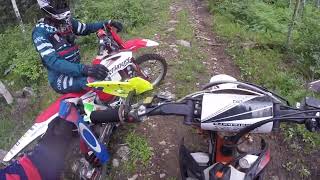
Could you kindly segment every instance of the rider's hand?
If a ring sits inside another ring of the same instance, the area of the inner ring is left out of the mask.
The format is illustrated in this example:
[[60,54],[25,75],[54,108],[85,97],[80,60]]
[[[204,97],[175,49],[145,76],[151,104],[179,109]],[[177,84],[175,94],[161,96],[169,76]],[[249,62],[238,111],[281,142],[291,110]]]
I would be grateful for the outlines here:
[[116,21],[112,20],[111,20],[106,24],[109,25],[117,29],[117,32],[121,32],[123,30],[123,26],[121,22]]
[[83,70],[83,74],[85,74],[87,76],[93,77],[98,80],[103,80],[107,77],[108,73],[108,69],[104,66],[100,64],[97,64],[93,65],[85,65]]

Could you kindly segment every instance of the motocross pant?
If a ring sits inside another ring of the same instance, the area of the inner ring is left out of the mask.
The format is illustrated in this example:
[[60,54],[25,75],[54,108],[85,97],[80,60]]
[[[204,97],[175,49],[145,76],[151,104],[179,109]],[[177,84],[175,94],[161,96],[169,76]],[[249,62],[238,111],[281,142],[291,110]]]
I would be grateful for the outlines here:
[[47,131],[33,151],[27,154],[21,158],[5,168],[0,170],[0,180],[14,180],[18,179],[23,180],[53,180],[60,179],[60,175],[62,174],[64,168],[65,158],[70,146],[70,141],[72,140],[74,132],[72,131],[75,127],[75,125],[62,119],[59,116],[50,123]]

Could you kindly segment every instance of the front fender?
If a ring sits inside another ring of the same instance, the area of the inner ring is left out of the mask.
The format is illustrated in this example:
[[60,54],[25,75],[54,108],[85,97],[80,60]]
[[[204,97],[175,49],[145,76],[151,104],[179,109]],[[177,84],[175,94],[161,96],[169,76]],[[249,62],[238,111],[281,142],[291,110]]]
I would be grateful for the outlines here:
[[156,42],[152,40],[146,39],[131,39],[133,40],[129,40],[124,43],[123,44],[124,49],[127,50],[135,51],[141,48],[152,47],[159,46],[159,43]]
[[146,47],[152,47],[159,46],[159,43],[155,41],[147,39],[144,39],[142,40],[146,42]]

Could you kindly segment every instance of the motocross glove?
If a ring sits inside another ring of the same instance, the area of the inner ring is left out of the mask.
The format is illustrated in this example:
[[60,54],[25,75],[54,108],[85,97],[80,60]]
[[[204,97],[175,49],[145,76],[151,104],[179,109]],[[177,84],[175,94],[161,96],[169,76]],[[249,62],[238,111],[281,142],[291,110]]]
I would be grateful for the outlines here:
[[83,73],[84,75],[92,77],[98,80],[103,80],[107,77],[108,73],[108,69],[104,66],[100,64],[96,64],[94,65],[85,65],[83,69]]
[[107,24],[108,25],[109,25],[117,29],[117,32],[121,32],[123,30],[123,26],[121,22],[116,21],[112,20],[109,20]]

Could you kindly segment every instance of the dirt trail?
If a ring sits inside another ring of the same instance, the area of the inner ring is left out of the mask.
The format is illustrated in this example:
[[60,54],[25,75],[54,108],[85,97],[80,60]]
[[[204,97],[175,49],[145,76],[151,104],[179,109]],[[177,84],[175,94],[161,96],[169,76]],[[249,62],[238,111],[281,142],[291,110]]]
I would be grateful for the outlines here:
[[[135,173],[139,175],[138,179],[161,179],[180,179],[180,175],[178,159],[178,148],[181,140],[183,137],[189,149],[196,150],[206,150],[207,146],[207,139],[197,133],[197,130],[187,126],[183,125],[182,118],[172,117],[154,117],[138,126],[138,131],[145,135],[153,149],[154,155],[151,161],[151,165]],[[168,22],[168,28],[174,26],[173,22],[177,20],[177,13],[182,10],[187,10],[189,13],[189,21],[195,30],[194,35],[197,39],[197,44],[200,44],[201,54],[206,55],[207,59],[205,63],[209,77],[201,77],[200,85],[207,83],[212,75],[224,73],[237,77],[239,77],[240,73],[237,67],[233,63],[230,57],[226,55],[225,50],[226,45],[218,40],[216,38],[212,31],[212,20],[206,4],[202,4],[205,3],[197,0],[175,1],[170,7],[170,14],[172,22]],[[174,92],[174,87],[171,82],[174,82],[174,78],[172,72],[174,70],[170,70],[170,61],[169,63],[169,71],[163,88],[171,92]],[[168,46],[167,49],[161,49],[160,53],[167,59],[173,60],[176,56],[176,53]],[[173,44],[178,40],[172,35],[168,34],[168,36],[161,37],[160,41],[168,45]]]
[[186,0],[184,2],[190,13],[190,23],[193,24],[195,31],[195,36],[201,46],[202,52],[208,55],[209,59],[209,66],[206,66],[208,70],[210,77],[215,74],[226,74],[230,75],[234,77],[240,77],[240,71],[231,58],[231,57],[226,54],[225,50],[227,46],[223,41],[219,40],[212,30],[213,24],[213,20],[208,8],[208,1],[200,0]]

